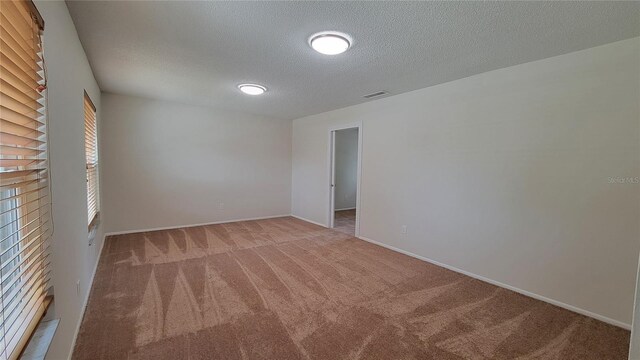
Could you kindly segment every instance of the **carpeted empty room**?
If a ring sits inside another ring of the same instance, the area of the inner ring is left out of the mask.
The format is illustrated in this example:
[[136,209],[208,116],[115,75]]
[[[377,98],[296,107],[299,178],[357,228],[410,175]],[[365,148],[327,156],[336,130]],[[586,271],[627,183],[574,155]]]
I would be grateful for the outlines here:
[[0,0],[0,360],[640,360],[640,1],[268,1]]
[[74,352],[74,359],[484,359],[602,359],[625,358],[629,345],[629,332],[616,327],[357,239],[340,232],[288,217],[113,236],[107,238]]

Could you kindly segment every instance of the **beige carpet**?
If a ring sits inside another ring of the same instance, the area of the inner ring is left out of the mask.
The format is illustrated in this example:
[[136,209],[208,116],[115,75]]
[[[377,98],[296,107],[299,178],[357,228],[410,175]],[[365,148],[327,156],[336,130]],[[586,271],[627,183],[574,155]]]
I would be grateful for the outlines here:
[[345,210],[335,211],[334,216],[334,230],[350,235],[355,236],[355,226],[356,210],[354,209],[352,210]]
[[105,245],[73,355],[74,359],[436,359],[626,359],[630,332],[376,246],[333,230],[326,229],[292,218],[279,218],[109,237]]

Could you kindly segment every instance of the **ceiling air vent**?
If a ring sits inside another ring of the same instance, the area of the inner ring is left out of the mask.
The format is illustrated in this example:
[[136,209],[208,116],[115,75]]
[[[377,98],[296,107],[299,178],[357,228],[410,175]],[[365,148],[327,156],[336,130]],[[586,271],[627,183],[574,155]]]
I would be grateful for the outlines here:
[[372,93],[364,96],[364,98],[370,99],[371,98],[378,97],[384,95],[388,94],[387,93],[386,91],[380,91],[378,92]]

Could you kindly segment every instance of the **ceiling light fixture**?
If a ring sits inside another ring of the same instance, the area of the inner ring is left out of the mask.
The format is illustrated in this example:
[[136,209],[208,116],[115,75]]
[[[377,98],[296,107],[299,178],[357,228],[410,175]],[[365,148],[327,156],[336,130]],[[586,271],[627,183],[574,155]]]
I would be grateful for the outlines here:
[[250,95],[260,95],[266,92],[267,88],[261,85],[256,84],[252,84],[246,83],[248,84],[242,84],[238,85],[238,89],[245,94]]
[[319,53],[327,55],[336,55],[344,52],[350,48],[351,44],[351,40],[349,36],[345,34],[337,32],[331,32],[330,31],[317,33],[310,37],[309,42],[310,46]]

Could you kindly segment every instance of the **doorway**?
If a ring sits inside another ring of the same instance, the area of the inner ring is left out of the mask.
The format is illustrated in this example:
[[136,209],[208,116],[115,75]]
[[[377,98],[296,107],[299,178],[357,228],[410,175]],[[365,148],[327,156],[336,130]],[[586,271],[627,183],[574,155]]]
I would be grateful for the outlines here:
[[360,185],[361,135],[361,129],[360,125],[341,128],[334,128],[330,130],[330,201],[329,225],[337,231],[353,236],[359,236],[359,209]]

